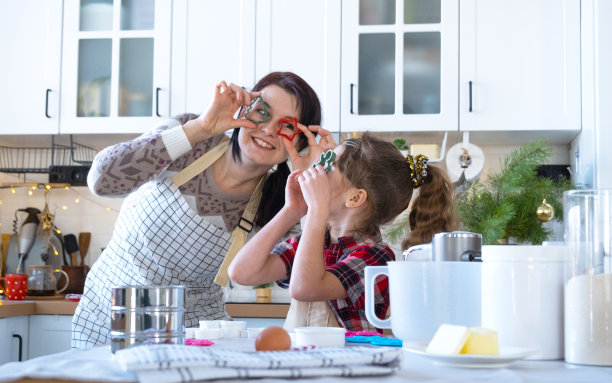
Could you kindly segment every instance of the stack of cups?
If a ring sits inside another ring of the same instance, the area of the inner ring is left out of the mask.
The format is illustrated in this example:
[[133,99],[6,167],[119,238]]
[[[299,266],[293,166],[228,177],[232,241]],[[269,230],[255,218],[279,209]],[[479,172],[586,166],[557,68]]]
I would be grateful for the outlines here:
[[564,193],[564,211],[565,241],[570,253],[570,259],[565,275],[564,305],[565,333],[565,358],[567,362],[592,365],[612,366],[612,190],[572,190]]

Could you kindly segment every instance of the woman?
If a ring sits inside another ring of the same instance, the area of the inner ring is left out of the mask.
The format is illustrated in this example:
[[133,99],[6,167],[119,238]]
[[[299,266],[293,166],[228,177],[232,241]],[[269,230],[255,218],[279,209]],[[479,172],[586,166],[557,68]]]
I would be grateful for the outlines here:
[[[85,348],[109,342],[110,302],[111,286],[185,284],[187,293],[186,326],[194,326],[202,319],[230,319],[225,311],[222,286],[227,284],[227,267],[251,228],[264,226],[283,206],[286,180],[290,172],[286,160],[290,158],[294,168],[305,169],[325,150],[335,145],[329,132],[319,127],[321,116],[319,100],[310,86],[297,75],[287,72],[274,72],[262,78],[251,93],[233,84],[219,83],[216,87],[213,101],[208,111],[200,116],[188,115],[167,122],[153,131],[131,141],[106,148],[95,157],[88,179],[89,186],[96,195],[128,196],[123,204],[110,242],[88,275],[83,296],[73,318],[72,347]],[[310,145],[309,155],[300,156],[298,152]],[[233,128],[231,140],[223,133]],[[293,129],[297,136],[284,134]],[[314,136],[322,135],[318,145]]]

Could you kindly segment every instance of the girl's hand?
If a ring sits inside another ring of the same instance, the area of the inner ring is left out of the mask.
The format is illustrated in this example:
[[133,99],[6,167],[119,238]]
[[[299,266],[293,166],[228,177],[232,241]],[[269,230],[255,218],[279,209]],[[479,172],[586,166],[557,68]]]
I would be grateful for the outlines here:
[[227,84],[224,80],[215,85],[214,95],[212,102],[207,111],[200,115],[197,119],[187,122],[184,126],[185,131],[192,145],[206,138],[222,134],[226,131],[238,127],[257,128],[256,124],[246,119],[239,118],[235,120],[234,116],[239,108],[246,105],[249,105],[254,98],[260,95],[260,92],[250,92],[234,84]]
[[301,173],[301,175],[297,177],[301,190],[302,195],[307,207],[309,213],[315,210],[319,212],[327,218],[331,203],[331,188],[328,176],[322,165],[317,165],[316,168],[311,167]]
[[308,207],[304,199],[300,185],[298,179],[302,172],[301,170],[294,170],[289,176],[287,180],[285,195],[285,208],[296,212],[296,216],[298,216],[298,219],[303,217],[307,212]]
[[[309,152],[303,156],[300,156],[292,142],[282,136],[282,140],[287,150],[294,169],[306,170],[312,167],[312,165],[320,159],[320,154],[330,149],[334,149],[336,144],[331,133],[327,130],[315,125],[306,126],[298,123],[299,128],[307,138],[309,145]],[[319,133],[320,137],[319,142],[317,142],[313,132]]]

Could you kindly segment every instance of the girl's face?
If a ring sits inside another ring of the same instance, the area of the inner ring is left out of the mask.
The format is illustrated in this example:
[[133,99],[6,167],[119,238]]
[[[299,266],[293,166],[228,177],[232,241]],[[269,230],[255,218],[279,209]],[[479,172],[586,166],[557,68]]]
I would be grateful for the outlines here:
[[[242,158],[245,163],[249,163],[271,167],[286,160],[289,156],[282,140],[287,138],[278,135],[280,119],[289,119],[295,117],[299,118],[296,97],[275,84],[264,88],[261,92],[261,96],[266,105],[267,111],[270,117],[269,121],[258,124],[257,129],[241,128],[239,133],[238,140],[241,150]],[[293,145],[296,146],[298,141],[298,136],[293,141]]]
[[[328,176],[332,194],[332,211],[337,208],[341,209],[344,204],[346,200],[346,194],[349,189],[353,187],[349,180],[348,180],[334,164],[332,164],[332,168],[328,172]],[[336,160],[341,156],[345,149],[344,145],[340,144],[333,150],[336,154]]]

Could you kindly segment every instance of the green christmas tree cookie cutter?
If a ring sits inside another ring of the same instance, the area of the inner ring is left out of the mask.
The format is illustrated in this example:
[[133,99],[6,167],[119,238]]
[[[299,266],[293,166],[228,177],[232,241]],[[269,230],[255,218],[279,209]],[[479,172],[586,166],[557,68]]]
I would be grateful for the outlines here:
[[335,161],[336,157],[336,153],[332,150],[331,149],[326,152],[320,154],[320,160],[312,165],[314,167],[321,164],[326,172],[331,169],[331,164]]
[[[250,121],[258,125],[262,123],[268,122],[270,120],[270,116],[267,108],[267,104],[263,100],[261,96],[259,96],[252,100],[251,104],[246,108],[245,114],[245,118]],[[264,109],[260,113],[261,118],[255,119],[250,117],[249,115],[252,109],[257,102],[260,102]]]

